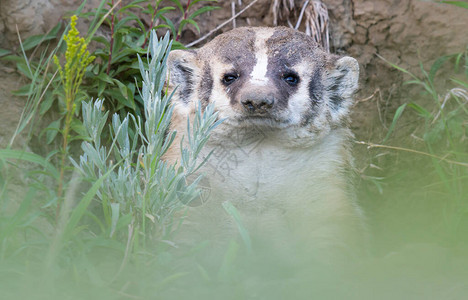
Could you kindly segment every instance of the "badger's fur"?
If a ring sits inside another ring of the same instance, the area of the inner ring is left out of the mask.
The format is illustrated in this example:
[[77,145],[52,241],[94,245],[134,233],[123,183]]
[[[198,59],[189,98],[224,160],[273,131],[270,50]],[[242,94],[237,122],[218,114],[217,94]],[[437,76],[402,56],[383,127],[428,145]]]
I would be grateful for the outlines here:
[[347,126],[353,94],[357,88],[359,68],[356,59],[327,54],[309,36],[286,27],[268,28],[245,28],[236,29],[220,35],[199,50],[176,50],[171,52],[168,61],[170,71],[168,85],[170,92],[177,88],[172,100],[174,106],[172,129],[177,131],[177,138],[165,157],[170,163],[180,161],[180,140],[186,134],[187,116],[192,120],[197,106],[212,103],[223,122],[213,132],[205,148],[205,154],[214,151],[208,162],[199,172],[204,174],[203,184],[208,188],[209,198],[193,206],[188,213],[184,231],[195,240],[206,238],[218,240],[229,239],[238,234],[238,224],[223,208],[223,202],[228,201],[237,209],[244,225],[251,234],[281,252],[285,251],[290,255],[303,251],[320,260],[322,256],[332,257],[337,253],[350,253],[359,248],[364,240],[363,218],[350,186],[348,172],[352,164],[349,145],[352,135]]

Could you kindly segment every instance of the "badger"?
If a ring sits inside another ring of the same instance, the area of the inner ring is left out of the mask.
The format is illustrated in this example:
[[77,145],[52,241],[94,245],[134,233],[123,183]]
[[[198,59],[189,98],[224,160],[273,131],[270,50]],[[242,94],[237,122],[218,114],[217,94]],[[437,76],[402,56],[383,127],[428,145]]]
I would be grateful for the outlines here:
[[[360,251],[366,239],[364,218],[354,195],[349,173],[352,168],[350,145],[353,136],[348,126],[349,113],[358,84],[359,66],[354,58],[337,56],[325,52],[310,36],[287,27],[241,27],[221,34],[198,50],[174,50],[168,56],[168,93],[174,92],[172,99],[173,111],[171,129],[177,131],[177,137],[164,158],[173,163],[180,161],[180,145],[187,141],[187,118],[193,120],[197,107],[212,104],[222,122],[212,133],[204,149],[205,154],[212,153],[207,162],[199,171],[205,177],[202,181],[206,196],[196,204],[191,205],[181,229],[187,239],[227,240],[238,235],[240,228],[248,232],[253,239],[268,248],[289,255],[322,259]],[[226,210],[226,203],[235,208],[237,219]]]

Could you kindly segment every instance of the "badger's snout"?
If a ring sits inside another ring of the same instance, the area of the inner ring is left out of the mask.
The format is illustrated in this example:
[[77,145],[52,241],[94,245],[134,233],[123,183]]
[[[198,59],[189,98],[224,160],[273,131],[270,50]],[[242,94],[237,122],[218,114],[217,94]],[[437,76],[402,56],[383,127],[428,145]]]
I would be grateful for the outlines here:
[[274,96],[270,95],[265,96],[263,95],[259,95],[255,93],[249,95],[245,95],[247,96],[241,100],[241,104],[243,105],[244,109],[250,113],[257,113],[261,114],[266,113],[272,108],[273,108],[274,104],[275,101]]
[[245,90],[240,96],[240,103],[245,111],[250,114],[257,114],[264,115],[269,113],[274,108],[275,104],[275,95],[272,91],[262,87],[252,87]]

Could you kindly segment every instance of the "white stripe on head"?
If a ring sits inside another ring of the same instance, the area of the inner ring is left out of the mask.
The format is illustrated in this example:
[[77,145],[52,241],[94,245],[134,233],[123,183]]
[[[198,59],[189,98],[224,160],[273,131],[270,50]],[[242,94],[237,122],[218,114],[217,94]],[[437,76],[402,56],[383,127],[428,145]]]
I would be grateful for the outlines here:
[[265,43],[268,39],[274,32],[270,30],[264,30],[257,32],[255,42],[256,58],[256,64],[253,69],[250,75],[252,83],[258,85],[265,85],[268,83],[268,79],[266,75],[267,74],[268,60],[267,48]]

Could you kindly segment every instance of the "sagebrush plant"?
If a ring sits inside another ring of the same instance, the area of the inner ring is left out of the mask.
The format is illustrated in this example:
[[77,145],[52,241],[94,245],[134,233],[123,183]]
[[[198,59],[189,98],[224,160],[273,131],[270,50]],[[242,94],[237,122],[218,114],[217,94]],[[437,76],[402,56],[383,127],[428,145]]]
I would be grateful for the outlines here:
[[[217,115],[209,105],[203,113],[199,108],[192,125],[187,123],[190,134],[187,138],[190,142],[188,148],[182,148],[180,167],[169,165],[161,159],[175,138],[175,132],[168,132],[173,108],[169,104],[171,96],[163,93],[167,70],[166,62],[171,44],[168,34],[158,42],[156,34],[153,32],[150,38],[148,58],[151,55],[151,60],[147,61],[148,69],[144,69],[146,64],[140,59],[140,71],[143,79],[141,94],[144,104],[144,118],[130,114],[121,120],[119,114],[113,114],[111,130],[112,143],[108,148],[101,140],[102,131],[106,123],[108,113],[103,111],[103,100],[83,104],[83,122],[90,139],[82,144],[83,153],[79,162],[74,162],[75,167],[81,171],[87,181],[93,182],[110,170],[115,168],[104,181],[98,192],[99,199],[108,209],[104,209],[105,219],[113,233],[120,216],[130,214],[136,231],[146,233],[148,228],[156,229],[158,238],[166,238],[172,231],[174,213],[197,196],[196,186],[199,179],[187,186],[186,178],[194,173],[204,161],[198,158],[200,151],[206,142],[211,131],[221,121],[216,121]],[[146,226],[149,221],[153,226]]]

